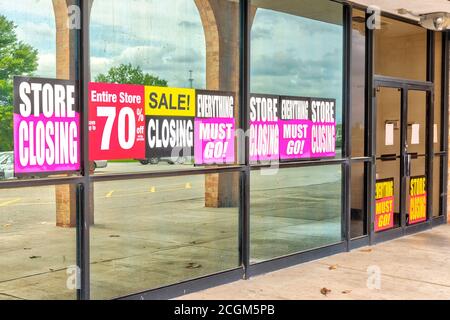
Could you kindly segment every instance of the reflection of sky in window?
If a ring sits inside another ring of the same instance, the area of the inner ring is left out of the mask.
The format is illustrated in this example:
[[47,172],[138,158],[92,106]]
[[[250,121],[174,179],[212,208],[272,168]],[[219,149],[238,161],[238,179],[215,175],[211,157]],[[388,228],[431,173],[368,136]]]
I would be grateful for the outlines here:
[[[337,99],[337,109],[342,111],[343,41],[343,26],[330,24],[301,17],[264,9],[258,9],[252,27],[251,38],[252,42],[251,55],[251,91],[255,93],[332,98]],[[341,122],[342,112],[337,112],[339,122]]]
[[189,87],[189,70],[193,70],[194,88],[204,88],[206,80],[205,70],[206,66],[206,53],[204,33],[199,14],[194,1],[178,0],[131,0],[127,1],[119,0],[94,0],[91,16],[91,64],[93,77],[106,71],[111,67],[124,63],[139,66],[145,71],[168,81],[170,86]]
[[[145,71],[158,76],[169,81],[169,86],[189,87],[189,70],[193,70],[194,88],[204,88],[206,80],[205,70],[206,64],[205,40],[200,18],[194,1],[178,0],[95,0],[91,18],[91,60],[93,76],[121,63],[131,63],[139,66]],[[252,92],[336,98],[340,109],[342,97],[342,26],[340,26],[264,9],[258,9],[252,28],[252,53],[251,86]],[[36,76],[55,77],[55,26],[52,0],[23,0],[12,2],[8,0],[0,0],[0,12],[17,25],[18,38],[39,50],[39,66]]]
[[56,60],[55,53],[56,49],[55,38],[55,24],[52,1],[50,0],[19,0],[15,1],[7,0],[0,0],[0,14],[6,16],[8,20],[12,20],[17,26],[16,32],[19,40],[33,46],[39,53],[39,66],[34,75],[45,77],[50,77],[54,78],[56,74]]
[[352,127],[361,128],[364,126],[365,107],[365,37],[364,32],[361,32],[356,29],[353,29],[352,34],[352,68],[351,72],[352,78]]

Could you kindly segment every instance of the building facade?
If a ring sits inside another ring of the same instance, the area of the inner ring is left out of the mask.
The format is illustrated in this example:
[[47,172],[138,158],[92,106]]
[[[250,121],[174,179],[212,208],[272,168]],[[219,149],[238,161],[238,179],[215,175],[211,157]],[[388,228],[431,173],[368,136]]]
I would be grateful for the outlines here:
[[448,32],[427,30],[415,20],[347,1],[311,0],[129,0],[25,0],[18,2],[0,0],[0,251],[0,299],[141,299],[169,298],[224,283],[250,277],[289,266],[426,230],[447,222],[448,146]]

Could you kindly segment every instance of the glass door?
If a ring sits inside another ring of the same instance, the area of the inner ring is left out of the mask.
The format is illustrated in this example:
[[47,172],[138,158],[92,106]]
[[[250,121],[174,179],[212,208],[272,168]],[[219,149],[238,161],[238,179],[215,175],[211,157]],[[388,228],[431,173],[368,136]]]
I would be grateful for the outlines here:
[[373,228],[376,233],[401,227],[402,179],[401,171],[402,165],[402,153],[403,149],[402,136],[402,89],[389,87],[377,87],[376,102],[377,123],[376,130],[377,134],[376,145],[376,173],[375,196],[375,213],[373,221]]
[[428,172],[428,153],[433,151],[429,149],[429,122],[432,121],[428,107],[429,88],[402,82],[386,83],[382,81],[375,84],[376,92],[375,102],[376,118],[376,160],[375,203],[373,215],[373,232],[378,236],[392,230],[397,230],[400,236],[409,226],[417,225],[426,222],[429,216],[428,211],[427,185],[429,181]]
[[405,144],[405,175],[407,191],[406,196],[405,221],[407,226],[413,225],[427,221],[427,185],[428,181],[427,176],[427,134],[428,130],[427,121],[427,91],[407,90],[407,132]]

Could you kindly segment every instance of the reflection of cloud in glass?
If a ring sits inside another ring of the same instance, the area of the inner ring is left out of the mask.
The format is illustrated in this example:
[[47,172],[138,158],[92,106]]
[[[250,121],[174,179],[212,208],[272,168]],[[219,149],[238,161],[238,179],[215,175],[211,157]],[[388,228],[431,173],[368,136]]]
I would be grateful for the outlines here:
[[194,1],[176,0],[136,0],[132,1],[114,0],[95,0],[92,10],[91,19],[91,68],[93,77],[106,71],[111,67],[124,63],[131,63],[142,68],[146,72],[150,73],[168,81],[170,86],[189,87],[189,70],[193,70],[194,88],[204,88],[206,84],[206,48],[203,29],[198,11]]
[[[131,63],[141,66],[143,70],[168,80],[170,86],[189,86],[189,70],[193,70],[194,86],[198,88],[205,87],[206,52],[204,34],[199,14],[193,1],[177,0],[95,0],[91,18],[91,63],[93,76],[121,63]],[[283,13],[258,8],[252,29],[252,75],[251,87],[253,92],[330,97],[337,98],[340,107],[342,99],[342,26],[325,23]],[[20,40],[30,44],[39,51],[39,68],[35,75],[54,77],[56,60],[55,29],[52,0],[23,0],[12,2],[8,0],[0,0],[0,12],[17,25],[17,33]]]
[[252,28],[252,33],[251,35],[253,40],[260,39],[270,39],[271,35],[271,29],[270,29],[267,27],[260,26],[256,26]]
[[[251,59],[251,91],[255,93],[262,93],[301,96],[313,96],[336,99],[338,110],[342,110],[343,40],[343,27],[338,25],[330,24],[301,17],[264,9],[258,9],[253,23],[251,38],[252,42]],[[342,120],[342,112],[338,112],[338,121]]]
[[44,77],[50,77],[54,78],[56,75],[56,37],[55,22],[53,10],[52,0],[22,0],[13,2],[9,0],[0,0],[0,14],[5,15],[8,19],[13,21],[17,26],[16,31],[18,39],[34,47],[39,53],[39,66],[34,75]]
[[195,29],[202,28],[202,25],[198,22],[193,22],[184,20],[184,21],[179,22],[178,25],[183,28],[191,28],[195,30]]

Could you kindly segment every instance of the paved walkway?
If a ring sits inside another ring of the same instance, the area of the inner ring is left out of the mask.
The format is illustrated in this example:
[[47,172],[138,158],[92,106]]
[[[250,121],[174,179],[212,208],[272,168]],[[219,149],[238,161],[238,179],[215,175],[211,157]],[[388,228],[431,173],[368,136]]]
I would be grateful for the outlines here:
[[[450,299],[450,225],[445,225],[429,231],[399,239],[368,248],[361,248],[349,253],[345,253],[253,278],[247,281],[240,281],[182,297],[182,299],[210,299],[214,300],[253,299],[393,299],[407,300],[414,299]],[[379,269],[381,277],[376,277]]]

